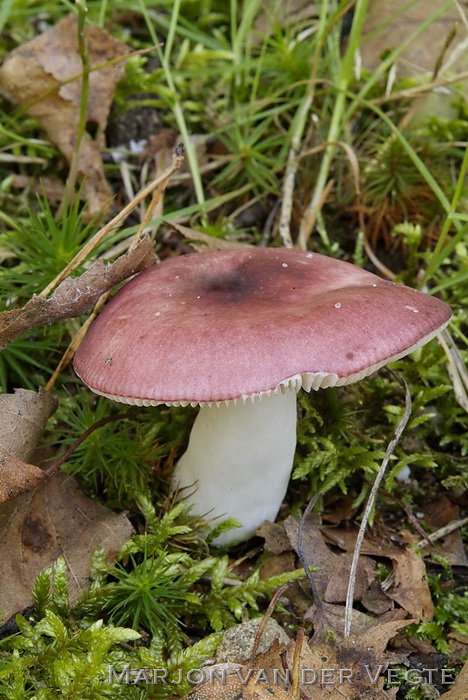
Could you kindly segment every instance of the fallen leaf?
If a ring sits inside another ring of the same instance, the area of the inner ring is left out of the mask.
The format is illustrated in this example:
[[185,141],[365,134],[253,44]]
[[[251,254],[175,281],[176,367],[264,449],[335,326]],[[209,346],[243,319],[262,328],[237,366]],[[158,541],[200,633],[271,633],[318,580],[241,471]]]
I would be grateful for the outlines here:
[[62,201],[65,195],[65,190],[64,183],[58,177],[48,176],[41,176],[40,178],[32,177],[25,175],[15,174],[11,176],[11,187],[20,189],[23,192],[27,190],[34,194],[45,196],[50,203],[58,203]]
[[[458,529],[448,534],[442,539],[435,542],[429,547],[425,547],[422,552],[424,556],[439,555],[445,558],[451,566],[468,566],[468,560],[461,534],[461,528]],[[438,499],[430,503],[423,509],[425,513],[424,519],[430,531],[436,531],[450,524],[460,518],[460,510],[459,506],[454,504],[447,496],[443,496]]]
[[44,472],[36,466],[25,461],[32,459],[41,439],[48,419],[55,410],[57,402],[55,398],[45,390],[41,388],[38,392],[22,389],[16,389],[14,394],[6,394],[0,395],[0,503],[15,498],[20,494],[31,489],[44,479]]
[[41,387],[38,392],[22,389],[15,389],[13,394],[0,394],[0,449],[19,459],[27,461],[31,460],[36,449],[41,439],[48,419],[55,411],[57,404],[57,399]]
[[[409,547],[405,548],[397,547],[384,541],[369,537],[364,539],[361,550],[362,554],[372,555],[391,559],[393,563],[394,575],[394,587],[384,593],[389,597],[403,607],[417,621],[432,619],[434,608],[430,591],[427,581],[425,561]],[[353,551],[357,530],[329,529],[327,528],[323,531],[327,539],[347,551]]]
[[0,349],[6,346],[25,331],[51,324],[62,319],[79,316],[87,311],[103,293],[128,277],[148,267],[156,262],[152,243],[146,234],[132,251],[118,258],[114,263],[107,265],[100,259],[78,278],[66,278],[49,298],[35,296],[22,308],[0,313]]
[[[352,556],[351,552],[340,555],[333,553],[325,543],[323,535],[318,525],[310,518],[304,523],[302,537],[302,547],[305,564],[309,566],[321,567],[321,570],[312,574],[318,593],[323,601],[330,603],[345,602]],[[374,577],[373,572],[375,564],[365,557],[361,557],[358,568],[354,600],[361,600],[362,596],[370,585]],[[290,515],[284,523],[285,530],[294,549],[299,554],[297,542],[300,520]]]
[[256,531],[256,535],[265,539],[265,543],[264,547],[265,551],[275,554],[281,554],[292,550],[292,546],[288,537],[282,524],[274,523],[266,520]]
[[393,588],[386,594],[408,612],[417,621],[427,621],[432,619],[434,612],[434,607],[427,579],[425,561],[411,549],[407,549],[397,555],[392,555],[394,566],[394,575],[395,579]]
[[[281,554],[271,555],[264,559],[260,571],[260,578],[265,579],[292,571],[296,568],[296,554],[292,551],[287,552],[282,552]],[[294,597],[294,604],[298,602],[295,595]],[[291,599],[290,594],[285,596]],[[288,591],[289,594],[292,591]]]
[[26,463],[0,449],[0,504],[15,498],[26,491],[30,490],[44,480],[45,476],[44,472],[39,468],[34,465]]
[[0,504],[0,538],[3,544],[0,565],[0,609],[5,620],[32,603],[31,588],[37,575],[45,568],[51,566],[58,556],[63,556],[69,569],[70,581],[69,589],[71,602],[75,601],[89,584],[89,555],[97,547],[103,547],[112,559],[126,540],[133,534],[133,527],[124,514],[116,514],[86,497],[75,480],[63,474],[56,473],[35,489],[12,502]]
[[380,581],[375,580],[364,594],[361,601],[363,606],[369,611],[375,614],[380,615],[386,612],[392,608],[392,602],[391,600],[382,589]]
[[185,700],[269,700],[273,697],[279,700],[295,700],[287,688],[289,684],[282,681],[281,676],[285,671],[282,661],[281,654],[286,647],[275,639],[267,651],[258,654],[253,661],[248,664],[217,664],[202,669],[206,681],[200,684],[195,690],[185,697]]
[[443,693],[442,696],[444,700],[467,700],[468,696],[467,687],[468,689],[468,660],[456,678],[453,686],[447,693]]
[[[73,156],[79,127],[82,80],[78,77],[82,71],[82,64],[78,48],[76,14],[66,17],[50,30],[21,45],[5,56],[0,72],[0,91],[8,98],[20,104],[41,126],[71,163]],[[104,145],[104,133],[111,104],[117,83],[123,72],[123,61],[92,71],[89,77],[89,93],[87,109],[87,123],[96,125],[98,135],[94,138],[86,134],[83,140],[78,165],[78,172],[84,181],[83,189],[90,215],[98,213],[109,201],[111,194],[104,173],[100,151]],[[113,39],[106,31],[96,26],[85,28],[90,66],[95,67],[107,61],[128,54],[129,50],[126,45]]]
[[[370,698],[374,700],[388,700],[395,697],[396,689],[384,691],[385,678],[384,674],[390,663],[402,662],[406,655],[398,657],[387,652],[387,645],[399,630],[412,621],[401,621],[379,622],[371,626],[367,631],[357,635],[353,635],[344,640],[331,640],[327,637],[316,641],[316,634],[308,644],[304,644],[301,650],[300,664],[302,671],[301,691],[308,700],[336,699],[351,700]],[[293,668],[294,646],[290,645],[287,651],[288,668]]]

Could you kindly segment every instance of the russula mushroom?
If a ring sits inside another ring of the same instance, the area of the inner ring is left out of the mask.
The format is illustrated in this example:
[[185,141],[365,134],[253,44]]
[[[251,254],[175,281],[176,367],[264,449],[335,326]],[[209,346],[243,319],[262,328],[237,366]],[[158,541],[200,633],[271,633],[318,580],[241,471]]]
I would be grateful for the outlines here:
[[351,264],[313,253],[288,249],[244,249],[175,257],[140,273],[113,298],[94,323],[77,352],[74,363],[77,374],[94,392],[123,403],[145,406],[162,404],[201,407],[191,432],[188,448],[176,466],[172,487],[186,488],[195,513],[238,518],[243,527],[220,536],[219,545],[250,536],[265,519],[274,520],[284,497],[291,472],[296,442],[296,392],[302,387],[307,391],[355,382],[428,342],[450,321],[450,308],[439,300],[402,285],[388,282]]

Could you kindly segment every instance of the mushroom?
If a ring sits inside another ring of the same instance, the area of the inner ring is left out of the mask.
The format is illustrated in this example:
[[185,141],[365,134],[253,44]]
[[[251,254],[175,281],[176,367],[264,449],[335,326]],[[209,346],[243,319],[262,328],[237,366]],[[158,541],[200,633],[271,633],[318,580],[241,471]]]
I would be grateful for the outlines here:
[[179,256],[143,271],[117,293],[96,320],[76,353],[74,369],[91,390],[119,402],[141,406],[157,405],[200,406],[185,453],[176,464],[172,487],[184,489],[197,514],[238,518],[243,526],[216,539],[218,545],[249,537],[265,519],[274,520],[286,492],[296,446],[296,393],[301,387],[307,391],[356,382],[429,341],[447,325],[452,312],[444,302],[397,283],[388,282],[353,265],[318,254],[290,249],[244,249]]

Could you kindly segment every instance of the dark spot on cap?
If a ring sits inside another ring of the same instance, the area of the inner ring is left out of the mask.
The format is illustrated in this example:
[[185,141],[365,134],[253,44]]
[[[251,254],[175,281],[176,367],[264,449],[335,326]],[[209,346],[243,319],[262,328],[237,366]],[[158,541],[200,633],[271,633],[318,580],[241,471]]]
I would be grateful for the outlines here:
[[213,298],[222,302],[236,302],[247,297],[253,293],[255,287],[252,283],[252,279],[245,275],[242,269],[222,274],[215,274],[206,279],[202,286],[202,292],[206,293]]
[[347,352],[346,354],[346,358],[349,360],[353,360],[355,356],[356,355],[352,352]]

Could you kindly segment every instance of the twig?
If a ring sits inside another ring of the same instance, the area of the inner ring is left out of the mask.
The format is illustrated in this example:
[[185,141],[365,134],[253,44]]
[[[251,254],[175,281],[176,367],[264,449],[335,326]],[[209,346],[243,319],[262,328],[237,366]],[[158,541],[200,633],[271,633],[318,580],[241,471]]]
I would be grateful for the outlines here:
[[[433,544],[438,540],[442,538],[467,524],[468,524],[468,517],[460,520],[456,520],[426,536],[425,539],[421,540],[416,546],[419,550],[421,550],[428,546]],[[395,583],[395,575],[392,571],[382,583],[382,589],[385,591],[389,590]]]
[[452,384],[456,400],[463,409],[468,412],[468,372],[450,333],[445,328],[437,338],[445,353],[447,358],[447,368]]
[[466,80],[468,77],[468,71],[464,71],[456,75],[431,81],[430,83],[425,84],[403,90],[372,100],[372,104],[379,106],[388,102],[407,98],[407,99],[420,97],[422,95],[436,88],[441,87]]
[[84,338],[90,326],[99,312],[103,307],[111,293],[110,290],[100,296],[92,312],[72,339],[69,344],[52,375],[45,386],[48,391],[52,390],[58,377],[63,370],[72,360],[76,351]]
[[[157,187],[154,193],[151,201],[141,222],[138,230],[134,238],[130,247],[130,251],[139,243],[145,231],[146,226],[151,219],[153,213],[159,203],[168,183],[169,178],[165,178]],[[183,144],[178,144],[175,150],[174,163],[176,159],[180,159],[180,165],[183,159]]]
[[300,700],[300,673],[301,653],[305,635],[304,628],[300,627],[297,632],[296,643],[295,642],[293,661],[291,694],[294,700]]
[[319,492],[313,496],[306,508],[300,521],[297,538],[297,553],[300,561],[304,569],[313,595],[314,601],[317,607],[322,607],[322,602],[308,565],[305,559],[302,543],[303,535],[303,530],[304,524],[313,509],[323,494]]
[[120,415],[114,416],[106,417],[98,421],[88,428],[65,452],[62,456],[53,462],[51,466],[44,470],[44,474],[46,478],[51,476],[68,458],[79,445],[91,434],[97,429],[110,422],[118,420],[125,420],[129,417],[121,413]]
[[267,609],[264,614],[261,622],[257,631],[252,650],[250,658],[253,661],[258,652],[259,645],[267,624],[274,610],[279,599],[284,592],[291,584],[287,583],[282,586],[276,590],[269,604]]
[[[346,49],[340,65],[340,73],[337,87],[337,91],[327,137],[328,142],[337,142],[344,125],[344,114],[347,97],[347,91],[352,78],[355,57],[358,50],[364,22],[370,0],[356,0],[353,21]],[[297,244],[300,249],[306,250],[323,198],[324,191],[329,181],[329,174],[335,151],[335,146],[328,146],[324,153],[311,199],[300,225]],[[325,239],[326,244],[330,243]]]
[[90,65],[88,48],[87,31],[85,23],[88,10],[85,3],[81,0],[76,0],[76,4],[78,12],[77,31],[77,39],[78,47],[82,68],[82,75],[80,96],[79,119],[77,129],[76,138],[65,188],[64,196],[61,203],[56,212],[56,218],[60,220],[67,202],[73,201],[72,200],[78,174],[79,165],[86,128],[86,124],[88,112],[89,89],[90,81]]
[[366,235],[364,237],[364,248],[367,255],[370,260],[375,267],[386,277],[391,280],[393,280],[396,278],[396,274],[391,271],[388,267],[381,262],[372,249],[370,244]]
[[[414,527],[423,539],[427,541],[427,544],[432,544],[430,538],[425,532],[420,524],[417,519],[409,509],[404,503],[404,502],[393,494],[389,492],[382,488],[381,492],[384,496],[394,501],[404,512]],[[363,480],[369,485],[372,485],[367,478]]]
[[405,410],[403,415],[388,446],[383,460],[370,493],[356,540],[350,572],[346,601],[345,615],[344,638],[350,637],[352,622],[353,604],[357,570],[361,548],[363,542],[368,521],[375,502],[380,484],[384,476],[387,465],[394,450],[408,422],[411,412],[412,403],[408,386],[404,379],[400,379],[393,371],[392,373],[396,378],[405,388]]
[[138,193],[135,198],[120,211],[115,217],[96,233],[72,260],[38,296],[47,297],[50,292],[86,259],[88,255],[101,241],[106,235],[120,224],[133,210],[142,201],[150,194],[154,191],[174,173],[180,168],[183,161],[183,157],[176,154],[173,158],[173,163],[155,180]]
[[420,541],[417,545],[418,549],[422,549],[438,540],[443,538],[447,535],[462,527],[468,523],[468,517],[460,520],[456,520],[439,529],[427,536],[424,540]]

